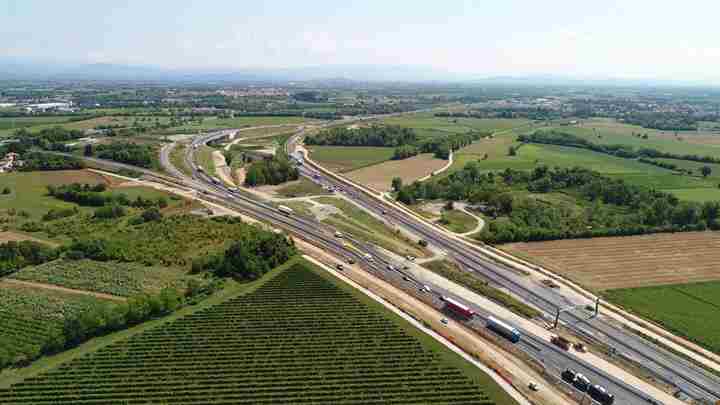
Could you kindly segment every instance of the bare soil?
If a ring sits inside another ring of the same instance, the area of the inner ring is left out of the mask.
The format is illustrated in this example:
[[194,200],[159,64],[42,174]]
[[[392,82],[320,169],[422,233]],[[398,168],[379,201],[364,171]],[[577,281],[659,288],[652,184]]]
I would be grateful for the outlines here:
[[600,238],[510,244],[501,246],[501,249],[527,257],[568,278],[593,289],[599,290],[709,281],[720,280],[720,268],[716,265],[720,258],[720,232],[688,232],[682,233]]
[[448,161],[434,158],[432,154],[422,154],[403,160],[393,160],[352,171],[345,174],[345,176],[359,183],[378,191],[389,191],[391,188],[391,182],[394,177],[398,177],[402,178],[404,184],[409,184],[416,180],[428,175],[444,166]]

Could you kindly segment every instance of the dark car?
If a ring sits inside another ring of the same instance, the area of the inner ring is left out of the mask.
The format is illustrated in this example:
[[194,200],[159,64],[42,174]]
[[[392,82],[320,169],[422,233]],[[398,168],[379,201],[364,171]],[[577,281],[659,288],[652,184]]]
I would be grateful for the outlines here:
[[567,382],[568,384],[572,384],[577,374],[577,372],[571,369],[566,369],[561,373],[561,377],[563,381]]
[[590,386],[590,382],[588,378],[583,375],[578,373],[572,383],[575,388],[582,392],[586,392],[588,390]]
[[614,395],[608,393],[606,389],[599,385],[593,385],[589,387],[588,392],[591,398],[603,405],[612,405],[614,402]]

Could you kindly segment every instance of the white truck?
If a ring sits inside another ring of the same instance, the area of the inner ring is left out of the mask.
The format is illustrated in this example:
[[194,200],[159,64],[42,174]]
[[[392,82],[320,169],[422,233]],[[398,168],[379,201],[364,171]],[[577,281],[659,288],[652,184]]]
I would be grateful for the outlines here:
[[278,206],[278,211],[279,211],[284,214],[290,216],[288,215],[292,215],[294,211],[290,208],[286,206],[282,205]]

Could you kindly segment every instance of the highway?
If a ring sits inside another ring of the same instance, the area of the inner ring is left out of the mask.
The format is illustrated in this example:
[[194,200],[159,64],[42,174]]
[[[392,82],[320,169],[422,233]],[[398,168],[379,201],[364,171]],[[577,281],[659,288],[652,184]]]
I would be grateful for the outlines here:
[[[199,170],[194,159],[195,148],[228,135],[226,131],[219,132],[195,138],[186,150],[185,165],[192,170],[193,177],[189,179],[173,167],[168,158],[170,150],[166,150],[161,156],[165,156],[161,162],[168,172],[178,175],[180,180],[210,197],[215,198],[256,219],[273,224],[308,242],[325,250],[337,257],[345,259],[353,258],[364,269],[374,275],[415,295],[422,294],[426,299],[432,295],[432,304],[440,310],[445,305],[440,299],[440,295],[449,296],[470,306],[478,313],[478,317],[465,324],[471,328],[484,328],[486,317],[492,315],[488,311],[451,294],[433,285],[429,285],[432,294],[419,293],[419,283],[401,270],[389,271],[386,266],[396,264],[392,258],[386,256],[373,246],[361,241],[350,239],[346,236],[344,241],[334,237],[334,229],[313,219],[294,214],[290,216],[281,213],[274,207],[253,196],[248,196],[228,189],[218,180]],[[534,337],[527,331],[523,331],[525,338],[517,347],[546,366],[548,373],[558,376],[563,369],[570,368],[583,373],[595,383],[607,387],[616,397],[617,404],[636,404],[659,403],[646,394],[540,338]],[[301,166],[301,173],[317,181],[320,174],[305,166]],[[363,201],[362,192],[358,191],[347,191],[353,199]],[[363,253],[370,253],[374,260],[367,262]],[[324,179],[329,184],[339,184],[329,179]],[[349,247],[345,241],[356,248]]]
[[[352,258],[365,270],[415,295],[419,294],[417,281],[401,271],[389,271],[386,266],[394,262],[372,246],[360,241],[345,238],[349,243],[333,236],[335,230],[311,218],[307,218],[294,214],[289,216],[280,212],[273,206],[258,199],[228,189],[217,180],[198,170],[194,160],[195,147],[229,135],[227,130],[194,139],[185,156],[186,164],[192,171],[193,176],[189,178],[173,167],[169,160],[170,148],[163,148],[161,163],[173,177],[132,166],[90,158],[85,158],[103,166],[133,170],[162,181],[172,183],[204,193],[203,198],[228,206],[256,219],[283,229],[295,236],[344,260]],[[551,290],[528,284],[527,280],[517,276],[510,270],[491,262],[480,253],[400,211],[391,204],[387,204],[367,195],[363,191],[303,164],[301,173],[311,179],[343,189],[348,196],[367,209],[385,216],[391,222],[406,227],[447,252],[467,269],[493,281],[495,285],[512,292],[546,311],[547,316],[554,314],[556,305],[568,305],[568,299],[560,295],[553,300],[545,298],[543,293]],[[535,337],[523,330],[523,340],[517,347],[544,364],[550,374],[557,375],[566,368],[572,368],[588,376],[593,382],[604,386],[616,396],[616,404],[635,404],[660,403],[647,395],[540,338]],[[569,326],[587,331],[596,337],[608,327],[609,334],[624,333],[597,321],[569,313],[562,318]],[[436,286],[430,285],[433,297],[432,302],[438,309],[444,307],[439,295],[449,296],[472,307],[480,315],[466,325],[483,329],[485,317],[492,315],[485,309],[454,296]],[[375,260],[366,261],[364,252],[370,253]],[[643,347],[649,344],[636,338]],[[648,346],[650,350],[663,350]],[[689,366],[696,373],[696,368]],[[661,368],[659,372],[667,371]]]
[[[443,231],[413,217],[389,202],[379,199],[341,177],[329,175],[318,167],[313,167],[307,162],[301,166],[301,173],[309,179],[341,189],[352,199],[367,210],[385,216],[386,220],[419,236],[431,244],[443,250],[466,270],[542,310],[548,320],[553,319],[558,308],[595,304],[587,300],[578,302],[576,298],[566,296],[562,290],[548,288],[536,283],[508,268],[491,260],[478,248],[449,236]],[[686,360],[636,335],[618,328],[602,316],[589,319],[586,315],[568,311],[561,314],[563,324],[581,335],[614,348],[619,356],[629,359],[645,368],[664,382],[677,387],[683,393],[697,400],[704,400],[713,403],[720,399],[720,379]],[[301,130],[288,143],[287,152],[294,153],[296,142],[304,135]]]

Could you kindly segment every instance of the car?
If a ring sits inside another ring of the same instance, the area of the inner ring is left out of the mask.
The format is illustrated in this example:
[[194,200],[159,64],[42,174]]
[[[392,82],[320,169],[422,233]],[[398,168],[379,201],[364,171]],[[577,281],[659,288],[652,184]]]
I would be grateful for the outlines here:
[[348,258],[347,261],[347,263],[351,265],[356,263],[356,261],[352,258]]
[[409,255],[407,256],[406,257],[407,260],[413,262],[411,261],[415,261],[416,257]]
[[345,269],[344,268],[343,264],[338,264],[337,263],[336,268],[341,271]]
[[444,324],[447,325],[448,323],[449,322],[447,318],[443,318],[439,321]]
[[562,380],[569,384],[572,384],[577,374],[577,372],[571,369],[565,369],[561,374],[561,376]]
[[404,270],[408,270],[410,267],[407,265],[403,265],[402,268]]
[[387,213],[388,212],[384,209],[381,211],[382,215],[386,215]]
[[591,384],[589,379],[582,374],[578,373],[572,383],[573,386],[577,389],[582,392],[586,392],[589,388]]
[[579,342],[577,342],[573,344],[574,349],[578,351],[579,352],[583,353],[587,352],[587,348],[586,347],[583,343]]
[[406,281],[408,281],[409,283],[410,279],[408,276],[403,276],[403,280]]
[[343,238],[343,234],[341,232],[337,231],[336,231],[334,235],[335,237],[339,238]]
[[528,385],[528,388],[532,391],[539,391],[540,387],[536,382],[531,381]]
[[392,271],[396,270],[394,266],[388,264],[387,266],[387,270]]
[[593,385],[588,388],[588,393],[590,397],[599,403],[605,405],[612,405],[614,402],[614,395],[609,393],[605,388],[599,385]]
[[424,290],[426,292],[430,293],[431,291],[431,290],[427,285],[423,285],[422,290]]

